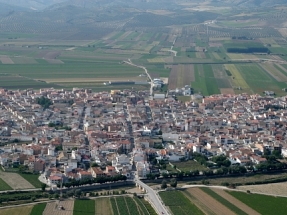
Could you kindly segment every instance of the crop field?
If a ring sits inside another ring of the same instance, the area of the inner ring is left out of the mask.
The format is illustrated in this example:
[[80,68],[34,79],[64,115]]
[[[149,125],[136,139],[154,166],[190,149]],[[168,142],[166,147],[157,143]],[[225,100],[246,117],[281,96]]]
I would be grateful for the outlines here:
[[212,197],[208,194],[203,191],[199,188],[191,188],[187,190],[188,193],[200,203],[199,207],[204,211],[212,210],[213,214],[221,215],[225,214],[226,215],[233,215],[237,214],[235,213],[227,207]]
[[[283,61],[287,59],[286,26],[286,10],[281,8],[271,8],[270,11],[260,10],[249,13],[239,8],[235,10],[228,7],[216,7],[206,0],[203,7],[185,2],[180,7],[184,5],[184,9],[161,10],[155,9],[148,9],[143,14],[142,9],[130,8],[124,10],[117,8],[112,13],[105,11],[99,13],[83,12],[77,8],[71,8],[60,15],[52,10],[46,11],[42,15],[36,14],[33,19],[25,14],[21,17],[14,15],[0,18],[1,31],[0,36],[0,72],[7,77],[0,76],[0,86],[11,89],[40,88],[52,87],[70,89],[74,87],[90,88],[96,91],[116,89],[128,89],[132,86],[105,86],[102,83],[108,81],[135,80],[143,70],[123,64],[123,60],[131,59],[135,64],[145,66],[154,77],[169,77],[168,89],[173,89],[191,85],[196,92],[201,92],[204,96],[221,93],[231,94],[248,93],[261,93],[265,90],[273,91],[279,96],[287,94],[281,90],[286,87],[287,77],[287,69],[284,65],[259,63],[260,58],[272,59]],[[271,51],[263,55],[259,53],[228,53],[228,48],[245,49],[252,48],[267,48]],[[208,26],[203,24],[206,20],[217,20]],[[136,89],[148,89],[148,86],[133,86]],[[195,8],[200,9],[195,13],[187,12]],[[176,57],[170,51],[171,47],[177,53]],[[230,70],[231,76],[224,74],[226,70]],[[9,23],[18,23],[13,26]]]
[[[287,87],[287,83],[279,82],[263,69],[260,68],[258,64],[245,64],[247,65],[239,64],[241,65],[237,65],[238,71],[239,71],[246,82],[251,88],[254,93],[262,94],[263,91],[268,90],[274,91],[278,96],[283,95],[286,93],[282,92],[282,88],[283,88]],[[269,87],[267,89],[266,85],[267,86]]]
[[[214,188],[200,187],[202,188],[189,188],[183,191],[186,196],[191,201],[206,214],[211,214],[220,215],[224,214],[229,215],[233,214],[244,215],[250,214],[257,215],[262,214],[261,211],[258,211],[257,208],[253,207],[251,203],[249,204],[245,203],[249,200],[243,201],[234,195],[240,195],[241,192],[231,192],[236,194],[232,195],[230,191],[226,191],[222,189]],[[241,193],[245,195],[247,193]]]
[[19,173],[20,177],[21,176],[29,182],[36,188],[41,188],[41,184],[42,184],[38,179],[40,175],[38,174],[25,174]]
[[107,215],[113,215],[110,200],[109,198],[97,198],[95,201],[95,212],[96,214]]
[[169,81],[169,89],[181,88],[185,86],[185,85],[189,85],[195,80],[194,77],[194,70],[193,65],[175,65],[172,67],[172,71],[170,72]]
[[[59,210],[57,203],[58,202],[53,202],[47,203],[45,208],[43,212],[43,215],[52,215],[50,214],[57,215],[73,215],[74,213],[73,214],[74,205],[74,201],[72,200],[64,200],[66,201],[61,201],[61,203],[60,205],[66,210]],[[86,210],[84,209],[79,209],[82,210]],[[84,212],[83,214],[85,214]]]
[[46,203],[42,203],[34,205],[34,206],[32,210],[30,215],[38,215],[43,214],[44,211],[46,206]]
[[0,171],[0,178],[4,181],[11,187],[16,190],[17,189],[24,189],[35,188],[34,186],[18,174],[16,173],[12,173],[4,172]]
[[231,203],[220,195],[215,192],[211,189],[204,187],[202,188],[200,188],[200,189],[213,198],[225,206],[238,215],[249,215],[246,213],[238,207],[235,205]]
[[76,199],[74,203],[73,215],[86,215],[95,214],[95,201],[93,200],[82,200]]
[[138,214],[142,215],[149,214],[149,213],[146,208],[140,201],[136,201],[136,200],[130,197],[118,197],[114,198],[111,198],[111,200],[113,211],[114,214],[125,215],[129,215]]
[[[226,70],[230,71],[230,72],[232,75],[231,80],[233,88],[234,87],[238,89],[240,86],[240,89],[241,91],[251,93],[251,90],[249,86],[238,70],[236,66],[232,64],[227,64],[225,65],[224,65]],[[237,92],[238,92],[238,90],[234,91]]]
[[175,162],[171,164],[176,165],[176,168],[181,170],[182,171],[187,172],[195,170],[204,171],[202,170],[207,170],[207,168],[195,161],[189,160],[190,161],[180,162]]
[[263,215],[267,215],[274,214],[275,210],[277,214],[285,214],[287,209],[286,201],[287,199],[283,197],[277,197],[264,195],[254,194],[249,194],[241,192],[234,192],[228,191],[229,194],[241,201],[250,207],[254,209]]
[[220,92],[220,90],[218,86],[217,81],[214,75],[213,67],[211,65],[205,64],[202,65],[200,64],[196,65],[195,66],[195,73],[194,71],[195,76],[195,80],[191,83],[191,87],[195,89],[197,92],[201,92],[204,95],[219,94]]
[[204,213],[194,204],[181,192],[179,191],[166,191],[164,192],[159,192],[159,194],[165,205],[168,206],[174,215],[182,214],[183,215],[203,215]]
[[0,209],[0,215],[30,215],[33,207],[32,205],[30,206],[18,207],[6,209]]
[[0,191],[11,190],[13,189],[1,178],[0,179]]

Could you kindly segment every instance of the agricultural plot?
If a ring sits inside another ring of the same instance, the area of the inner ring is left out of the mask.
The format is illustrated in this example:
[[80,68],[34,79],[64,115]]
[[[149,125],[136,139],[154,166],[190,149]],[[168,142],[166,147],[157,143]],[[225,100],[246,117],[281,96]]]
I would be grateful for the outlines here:
[[45,82],[35,80],[19,76],[13,75],[6,75],[0,74],[0,86],[9,89],[21,89],[34,88],[36,89],[48,87],[58,87],[54,84],[48,84]]
[[194,204],[181,192],[179,191],[167,191],[163,192],[160,192],[159,194],[163,201],[166,206],[168,206],[174,215],[182,214],[183,215],[203,215],[204,213]]
[[207,168],[199,163],[195,161],[189,160],[190,161],[181,162],[177,162],[171,163],[176,166],[176,168],[182,171],[187,172],[195,170],[203,171],[208,169]]
[[232,86],[236,89],[238,89],[234,91],[237,93],[244,92],[250,93],[252,92],[249,86],[238,70],[235,65],[231,64],[226,64],[224,65],[226,70],[230,71],[230,72],[232,75],[231,80]]
[[0,215],[30,215],[30,214],[32,210],[33,206],[32,205],[30,206],[19,207],[4,209],[0,209]]
[[237,214],[235,213],[227,207],[207,194],[204,192],[199,188],[191,188],[187,190],[190,195],[191,195],[199,201],[204,205],[204,208],[208,208],[209,210],[213,211],[213,214],[220,215],[233,215]]
[[16,190],[19,189],[24,189],[35,188],[34,186],[18,174],[16,173],[12,173],[4,172],[0,171],[0,178],[6,182],[9,186]]
[[263,63],[265,64],[261,64],[260,66],[277,81],[280,82],[287,82],[287,76],[284,75],[286,74],[282,74],[281,71],[277,70],[274,66],[273,64],[269,63]]
[[[58,202],[53,202],[47,203],[47,204],[44,211],[43,210],[43,215],[52,215],[50,214],[57,215],[73,215],[74,203],[74,201],[72,200],[64,200],[66,201],[61,201],[61,202],[59,205]],[[59,206],[64,206],[62,207],[66,210],[61,210],[60,211]]]
[[95,201],[93,200],[76,199],[74,203],[73,215],[88,215],[95,214]]
[[[239,211],[236,213],[242,213],[241,211],[248,214],[259,215],[259,213],[253,209],[237,199],[232,196],[223,190],[221,189],[210,189],[216,194],[214,198],[221,199],[222,202],[225,202],[226,200],[231,204],[232,204],[241,210],[235,209],[237,208],[233,209],[232,210],[233,206],[231,206],[231,210],[236,211],[234,212]],[[228,202],[227,205],[229,205]],[[214,195],[213,193],[212,195]]]
[[264,90],[267,90],[274,91],[278,96],[286,94],[281,89],[287,87],[287,83],[279,82],[275,79],[272,76],[262,69],[256,64],[247,64],[245,65],[241,64],[236,66],[238,69],[243,78],[245,79],[247,83],[251,88],[254,93],[262,94]]
[[110,200],[109,198],[97,198],[95,201],[95,212],[96,214],[107,215],[113,215]]
[[234,192],[228,191],[226,192],[241,201],[250,207],[254,209],[263,215],[267,215],[274,214],[274,212],[277,214],[286,214],[287,207],[286,202],[286,198],[282,197],[277,197],[264,195],[254,194],[249,194],[241,192]]
[[238,215],[249,215],[246,213],[238,207],[235,205],[231,203],[220,195],[217,194],[217,193],[210,189],[205,187],[201,188],[200,189],[213,198],[225,206]]
[[184,87],[185,85],[189,85],[195,80],[194,75],[194,69],[193,65],[189,64],[191,65],[173,65],[169,78],[169,89],[173,89],[180,88]]
[[30,215],[38,215],[43,214],[44,211],[46,206],[46,203],[42,203],[34,205],[34,206],[32,210]]
[[21,176],[28,181],[36,188],[41,188],[42,183],[40,182],[38,178],[39,178],[40,175],[38,174],[27,174],[19,173],[20,177]]
[[4,180],[0,178],[0,191],[12,190],[12,189]]
[[10,57],[3,55],[1,57],[0,55],[0,60],[2,64],[14,64],[14,63],[11,59]]

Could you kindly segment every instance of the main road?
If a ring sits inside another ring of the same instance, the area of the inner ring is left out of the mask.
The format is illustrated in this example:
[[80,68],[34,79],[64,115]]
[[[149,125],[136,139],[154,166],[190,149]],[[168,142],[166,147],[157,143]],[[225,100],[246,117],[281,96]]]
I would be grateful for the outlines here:
[[147,191],[147,195],[150,201],[149,201],[152,205],[158,214],[163,214],[167,215],[171,213],[167,210],[167,209],[163,204],[157,192],[141,181],[136,178],[134,180],[136,184],[140,185],[143,188]]

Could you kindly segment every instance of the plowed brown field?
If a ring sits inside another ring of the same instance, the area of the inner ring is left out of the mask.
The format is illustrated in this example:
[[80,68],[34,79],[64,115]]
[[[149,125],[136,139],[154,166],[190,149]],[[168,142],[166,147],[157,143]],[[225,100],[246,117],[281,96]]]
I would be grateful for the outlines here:
[[260,213],[259,213],[242,202],[235,198],[234,197],[223,190],[219,189],[211,189],[215,192],[227,200],[234,205],[242,210],[248,214],[253,215],[260,215]]
[[219,202],[214,199],[210,196],[198,188],[190,188],[192,189],[188,189],[189,194],[190,193],[202,203],[213,211],[215,214],[220,215],[235,215],[235,213],[223,205]]

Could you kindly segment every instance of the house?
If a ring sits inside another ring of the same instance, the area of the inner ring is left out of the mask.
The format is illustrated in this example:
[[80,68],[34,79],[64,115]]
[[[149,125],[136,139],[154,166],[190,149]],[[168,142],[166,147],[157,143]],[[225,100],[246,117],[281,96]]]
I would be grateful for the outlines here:
[[45,171],[45,166],[46,162],[45,161],[41,159],[37,159],[34,163],[34,172],[41,172]]
[[91,172],[92,177],[96,178],[105,177],[106,177],[106,173],[102,171],[100,167],[91,167],[89,170],[90,174]]
[[63,178],[56,175],[52,175],[54,176],[50,176],[48,179],[48,184],[52,185],[55,184],[60,184],[62,179]]

